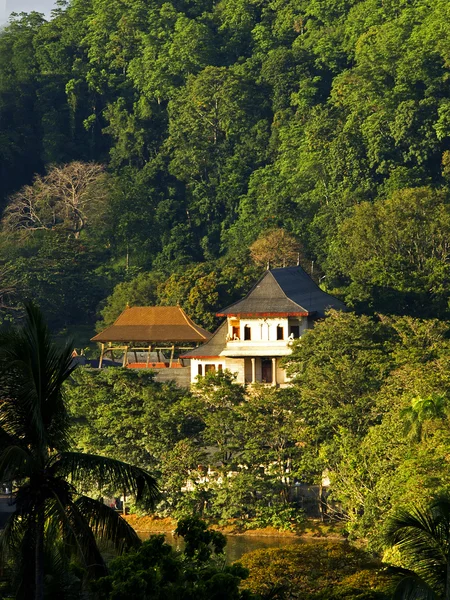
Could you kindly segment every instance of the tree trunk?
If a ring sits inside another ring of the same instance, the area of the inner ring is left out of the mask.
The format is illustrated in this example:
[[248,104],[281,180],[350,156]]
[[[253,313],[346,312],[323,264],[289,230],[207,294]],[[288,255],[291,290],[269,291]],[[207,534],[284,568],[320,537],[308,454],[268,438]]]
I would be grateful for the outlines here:
[[38,509],[36,521],[35,557],[35,600],[44,600],[44,517],[43,508]]
[[445,587],[445,600],[450,600],[450,555],[448,555],[447,558],[447,563]]

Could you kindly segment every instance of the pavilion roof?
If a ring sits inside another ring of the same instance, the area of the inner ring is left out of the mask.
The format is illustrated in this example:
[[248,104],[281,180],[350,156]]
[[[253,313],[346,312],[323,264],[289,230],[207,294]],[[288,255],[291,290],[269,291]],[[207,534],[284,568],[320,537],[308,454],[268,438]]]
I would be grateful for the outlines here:
[[211,334],[207,331],[193,322],[179,306],[158,306],[156,307],[129,307],[125,309],[113,324],[92,338],[96,342],[158,342],[162,343],[169,342],[184,342],[195,343],[204,342],[210,339]]
[[345,310],[346,308],[343,302],[321,290],[318,286],[302,268],[296,267],[279,268],[266,271],[257,283],[244,298],[221,310],[216,316],[262,316],[267,317],[274,316],[307,316],[314,315],[323,317],[327,308],[334,308],[338,310]]

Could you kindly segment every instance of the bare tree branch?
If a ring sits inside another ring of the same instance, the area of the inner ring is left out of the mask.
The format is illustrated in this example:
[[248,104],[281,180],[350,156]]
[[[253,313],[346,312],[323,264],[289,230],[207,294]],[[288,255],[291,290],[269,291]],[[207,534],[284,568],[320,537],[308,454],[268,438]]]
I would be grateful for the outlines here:
[[8,231],[15,231],[30,232],[38,230],[45,230],[62,229],[77,237],[90,221],[105,211],[108,195],[108,188],[104,166],[99,164],[77,161],[61,166],[53,166],[45,177],[36,176],[32,185],[24,187],[11,198],[3,219],[3,227]]

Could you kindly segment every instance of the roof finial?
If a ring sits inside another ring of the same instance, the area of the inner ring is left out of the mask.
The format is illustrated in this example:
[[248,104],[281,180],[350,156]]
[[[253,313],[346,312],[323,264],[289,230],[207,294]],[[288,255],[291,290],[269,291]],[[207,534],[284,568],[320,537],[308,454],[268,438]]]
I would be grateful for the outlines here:
[[267,270],[270,270],[270,258],[267,262]]
[[130,305],[128,301],[127,300],[126,307],[124,308],[129,309],[130,307]]
[[283,268],[287,267],[286,266],[286,259],[284,256],[283,261]]
[[300,266],[300,252],[298,252],[297,257],[297,266]]

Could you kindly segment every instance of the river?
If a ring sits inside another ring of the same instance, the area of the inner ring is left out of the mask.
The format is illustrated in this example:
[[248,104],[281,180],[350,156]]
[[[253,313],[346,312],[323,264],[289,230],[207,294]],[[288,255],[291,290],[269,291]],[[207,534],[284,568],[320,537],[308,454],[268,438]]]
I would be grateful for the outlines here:
[[[284,546],[302,543],[310,543],[310,541],[301,538],[277,536],[238,535],[227,535],[227,544],[225,550],[225,557],[228,564],[240,559],[242,555],[255,550],[263,548],[279,548]],[[183,540],[172,533],[165,533],[166,542],[178,550],[182,550]],[[139,536],[144,540],[149,538],[152,533],[139,533]]]

